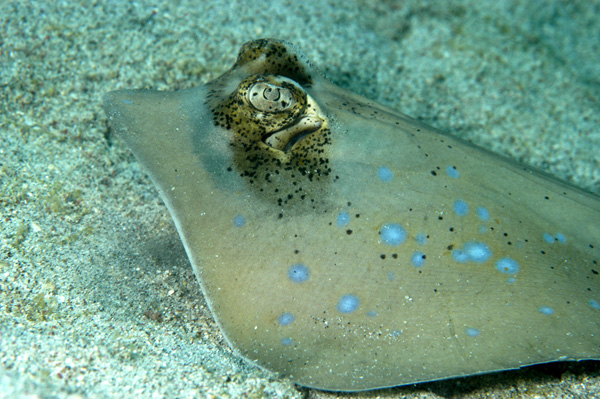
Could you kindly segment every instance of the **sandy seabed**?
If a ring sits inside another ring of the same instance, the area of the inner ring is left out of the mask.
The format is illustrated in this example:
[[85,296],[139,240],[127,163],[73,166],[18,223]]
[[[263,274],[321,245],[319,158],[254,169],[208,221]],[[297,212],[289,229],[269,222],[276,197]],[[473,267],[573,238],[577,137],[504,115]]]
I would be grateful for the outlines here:
[[351,395],[340,395],[298,388],[289,381],[240,361],[227,347],[208,310],[167,211],[147,176],[119,138],[110,135],[101,105],[102,94],[120,88],[149,88],[173,90],[197,86],[218,76],[231,66],[242,42],[262,37],[283,38],[300,46],[311,61],[335,83],[482,146],[525,163],[596,193],[600,193],[600,81],[600,26],[598,1],[580,2],[471,1],[306,1],[294,2],[194,1],[190,0],[149,2],[95,1],[27,2],[8,0],[0,2],[0,268],[0,398],[207,397],[330,398],[338,397],[427,398],[577,398],[600,396],[599,362],[562,363],[538,366],[521,370]]

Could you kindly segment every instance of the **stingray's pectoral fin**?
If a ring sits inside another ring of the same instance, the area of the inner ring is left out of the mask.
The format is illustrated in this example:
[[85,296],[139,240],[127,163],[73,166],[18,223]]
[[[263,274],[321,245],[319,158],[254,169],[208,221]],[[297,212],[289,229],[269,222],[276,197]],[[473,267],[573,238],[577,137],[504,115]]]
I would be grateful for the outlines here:
[[148,140],[164,139],[164,135],[173,134],[178,131],[178,125],[173,121],[182,121],[184,116],[180,108],[179,93],[144,90],[119,90],[107,94],[103,100],[103,105],[108,116],[110,128],[118,133],[126,140],[129,145],[133,145],[132,149],[137,156],[140,145],[135,145],[138,142],[143,141],[147,147]]
[[166,203],[170,202],[163,193],[182,184],[181,173],[196,170],[199,166],[198,151],[202,150],[193,139],[210,129],[211,124],[194,124],[194,116],[188,111],[193,108],[197,114],[202,108],[197,99],[201,99],[205,89],[201,87],[192,90],[176,92],[164,92],[148,90],[122,90],[109,93],[104,97],[103,104],[108,116],[110,128],[122,137],[134,154],[141,162],[160,189]]

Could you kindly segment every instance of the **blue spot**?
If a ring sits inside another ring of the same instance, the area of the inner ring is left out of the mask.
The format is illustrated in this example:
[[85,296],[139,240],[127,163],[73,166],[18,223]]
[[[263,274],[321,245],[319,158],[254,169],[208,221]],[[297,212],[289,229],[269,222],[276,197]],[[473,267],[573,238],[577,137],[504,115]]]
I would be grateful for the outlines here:
[[594,309],[599,309],[600,311],[600,303],[597,301],[593,299],[590,299],[588,303]]
[[234,226],[237,227],[241,227],[245,225],[246,221],[245,217],[241,215],[238,215],[234,217]]
[[508,257],[507,257],[499,259],[496,263],[496,269],[501,272],[503,273],[510,274],[514,274],[518,273],[519,269],[519,263],[514,260]]
[[367,316],[371,317],[375,317],[378,316],[378,313],[375,311],[372,310],[367,312]]
[[395,275],[394,272],[388,272],[387,277],[388,275],[388,280],[391,281],[393,281],[395,279]]
[[411,259],[411,261],[414,267],[421,267],[424,265],[426,256],[423,252],[417,251],[416,251],[412,254]]
[[131,100],[127,99],[123,99],[122,102],[123,104],[130,105],[134,103]]
[[508,279],[507,282],[508,283],[513,283],[517,280],[513,277],[512,277]]
[[456,179],[460,178],[460,174],[458,170],[453,166],[448,166],[446,169],[446,173],[447,173],[449,177]]
[[360,304],[360,302],[357,296],[350,294],[341,297],[339,301],[337,306],[337,310],[342,313],[351,313],[357,310]]
[[461,263],[469,261],[480,263],[487,261],[492,255],[491,251],[485,243],[473,241],[474,242],[469,242],[464,245],[463,249],[457,249],[452,251],[452,255],[454,259]]
[[281,326],[285,326],[290,324],[295,320],[295,316],[293,314],[286,312],[285,312],[278,317],[278,321]]
[[310,274],[310,270],[306,265],[302,264],[294,264],[289,268],[288,272],[288,276],[291,281],[295,283],[302,283],[308,280]]
[[423,233],[419,233],[418,235],[417,233],[416,239],[417,243],[421,245],[425,245],[427,242],[427,235]]
[[350,220],[350,216],[348,212],[344,211],[339,213],[337,218],[336,223],[338,227],[342,227],[346,226],[349,222]]
[[293,339],[288,337],[289,338],[283,338],[281,341],[282,345],[287,346],[291,345],[293,343]]
[[461,263],[467,262],[469,260],[468,256],[464,251],[460,250],[453,250],[452,253],[453,258],[457,261]]
[[397,337],[403,334],[404,333],[400,330],[394,330],[389,334],[393,337]]
[[556,241],[560,242],[562,244],[566,243],[567,240],[563,233],[557,233],[556,236],[553,236],[549,233],[544,233],[543,236],[544,241],[551,244],[555,242]]
[[378,176],[382,181],[387,182],[393,179],[393,173],[389,168],[385,167],[380,167],[377,172]]
[[543,306],[538,309],[538,311],[541,313],[545,315],[551,315],[554,313],[554,309],[550,307],[547,306]]
[[465,331],[467,335],[471,337],[475,337],[479,335],[480,335],[480,330],[476,328],[467,328]]
[[453,206],[455,213],[459,215],[460,216],[466,216],[469,210],[468,204],[463,200],[459,199],[454,202],[454,206]]
[[487,261],[491,256],[491,251],[488,246],[484,243],[480,242],[469,242],[465,244],[464,249],[465,253],[467,253],[469,260],[480,263]]
[[481,206],[479,207],[477,207],[476,210],[478,216],[480,220],[484,221],[488,221],[489,219],[489,212],[486,207]]
[[398,224],[393,223],[389,224],[383,226],[380,231],[381,239],[385,244],[392,246],[396,246],[402,244],[406,239],[407,234],[404,228]]

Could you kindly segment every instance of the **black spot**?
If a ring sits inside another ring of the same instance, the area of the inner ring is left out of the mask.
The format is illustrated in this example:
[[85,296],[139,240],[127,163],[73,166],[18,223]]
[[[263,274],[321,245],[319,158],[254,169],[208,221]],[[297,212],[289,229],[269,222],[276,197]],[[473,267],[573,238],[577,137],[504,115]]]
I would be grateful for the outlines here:
[[351,229],[347,229],[349,230],[346,230],[346,234],[349,235],[351,235],[353,231]]
[[381,254],[380,257],[382,260],[385,259],[386,259],[386,255],[385,254]]

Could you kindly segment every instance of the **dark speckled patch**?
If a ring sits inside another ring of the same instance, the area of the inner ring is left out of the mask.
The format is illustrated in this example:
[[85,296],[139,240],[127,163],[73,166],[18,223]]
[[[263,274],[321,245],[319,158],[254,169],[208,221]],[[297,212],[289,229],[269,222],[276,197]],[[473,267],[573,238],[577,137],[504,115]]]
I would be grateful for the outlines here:
[[211,110],[215,124],[231,132],[230,144],[233,149],[233,164],[228,166],[227,170],[239,174],[258,196],[284,208],[300,204],[316,207],[319,203],[319,199],[333,179],[327,151],[332,142],[330,129],[326,118],[314,100],[310,98],[299,84],[285,77],[267,74],[249,75],[238,85],[237,89],[221,102],[214,105]]
[[[274,41],[269,39],[262,39],[249,42],[244,44],[239,51],[237,60],[232,69],[243,68],[248,69],[247,73],[259,73],[285,76],[297,82],[304,87],[310,87],[313,82],[312,78],[304,66],[309,63],[300,51],[290,52],[287,47],[291,44],[278,41]],[[262,57],[264,55],[264,61],[259,63],[254,62]]]

